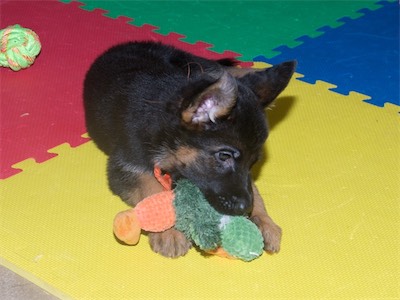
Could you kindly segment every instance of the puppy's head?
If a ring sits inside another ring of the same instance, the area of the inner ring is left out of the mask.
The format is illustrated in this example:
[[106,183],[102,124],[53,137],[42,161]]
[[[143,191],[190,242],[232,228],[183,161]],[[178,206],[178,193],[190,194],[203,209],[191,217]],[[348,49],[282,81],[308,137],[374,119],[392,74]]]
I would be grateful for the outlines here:
[[222,67],[218,70],[203,74],[188,83],[180,92],[178,106],[174,108],[179,120],[172,133],[167,133],[175,135],[171,144],[158,157],[156,162],[163,169],[169,172],[176,178],[184,177],[189,179],[200,188],[212,206],[221,213],[233,215],[245,215],[251,212],[253,205],[253,198],[250,174],[251,167],[256,163],[261,154],[262,147],[268,135],[268,129],[265,117],[264,110],[283,90],[287,86],[296,66],[296,62],[288,62],[263,70],[241,70],[236,68]]

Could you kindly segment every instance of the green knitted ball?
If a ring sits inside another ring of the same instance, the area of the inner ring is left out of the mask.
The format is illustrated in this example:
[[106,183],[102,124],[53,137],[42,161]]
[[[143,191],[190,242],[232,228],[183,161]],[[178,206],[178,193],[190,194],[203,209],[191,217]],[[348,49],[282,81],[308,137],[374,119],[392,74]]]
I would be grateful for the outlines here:
[[234,216],[236,217],[229,217],[229,220],[223,226],[221,238],[222,240],[222,247],[231,255],[237,258],[241,259],[245,261],[250,261],[260,256],[263,252],[264,243],[262,235],[260,231],[256,225],[248,219],[244,217]]
[[26,68],[33,64],[36,57],[39,53],[41,49],[41,44],[38,35],[30,29],[21,27],[20,25],[16,24],[0,30],[0,67],[8,67],[15,71]]

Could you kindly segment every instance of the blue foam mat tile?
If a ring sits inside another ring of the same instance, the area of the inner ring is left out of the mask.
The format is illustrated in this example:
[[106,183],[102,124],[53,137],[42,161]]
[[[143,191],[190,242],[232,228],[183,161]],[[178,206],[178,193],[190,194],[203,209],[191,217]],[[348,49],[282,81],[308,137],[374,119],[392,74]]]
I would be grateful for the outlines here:
[[352,90],[372,97],[365,102],[383,107],[386,102],[400,106],[399,87],[399,4],[395,2],[381,1],[382,7],[376,10],[363,9],[359,11],[365,15],[357,19],[345,17],[337,20],[345,24],[335,29],[327,26],[319,28],[324,34],[315,38],[304,36],[297,38],[302,44],[293,48],[282,46],[275,48],[280,54],[271,58],[260,56],[255,57],[253,61],[262,61],[272,64],[276,64],[283,61],[295,59],[299,62],[297,72],[304,74],[303,81],[313,83],[317,80],[322,80],[337,85],[333,91],[346,95]]

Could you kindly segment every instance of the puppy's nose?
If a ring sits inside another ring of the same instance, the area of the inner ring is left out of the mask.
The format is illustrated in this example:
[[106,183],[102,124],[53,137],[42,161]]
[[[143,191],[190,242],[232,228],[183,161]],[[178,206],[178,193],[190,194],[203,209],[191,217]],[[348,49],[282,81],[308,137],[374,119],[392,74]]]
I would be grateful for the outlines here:
[[251,201],[249,201],[246,199],[234,196],[232,200],[233,204],[233,214],[236,215],[248,215],[251,213],[253,206]]

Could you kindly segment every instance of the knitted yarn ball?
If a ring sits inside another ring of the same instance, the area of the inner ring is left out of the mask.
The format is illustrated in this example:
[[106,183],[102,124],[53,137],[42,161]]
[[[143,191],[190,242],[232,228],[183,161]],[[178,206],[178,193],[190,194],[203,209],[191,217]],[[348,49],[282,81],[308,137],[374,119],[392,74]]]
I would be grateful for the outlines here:
[[41,46],[38,35],[30,29],[24,28],[17,24],[0,30],[0,66],[4,67],[8,67],[15,71],[26,68],[33,64],[36,57],[39,53],[41,49]]

